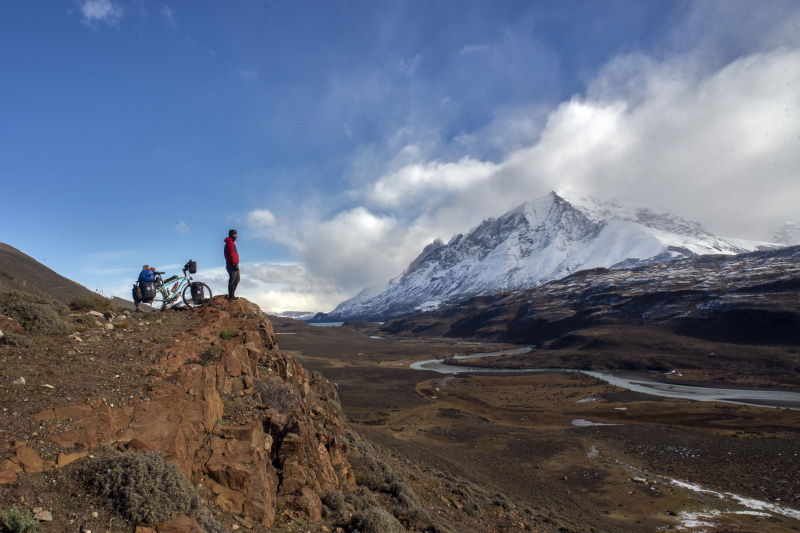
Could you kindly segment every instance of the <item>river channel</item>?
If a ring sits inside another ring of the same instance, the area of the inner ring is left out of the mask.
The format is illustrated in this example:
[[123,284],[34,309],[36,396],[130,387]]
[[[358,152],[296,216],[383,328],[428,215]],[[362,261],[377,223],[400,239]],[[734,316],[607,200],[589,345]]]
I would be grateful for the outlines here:
[[[784,391],[734,389],[684,385],[660,382],[632,372],[583,370],[556,368],[544,369],[539,368],[509,369],[474,367],[445,364],[443,359],[431,359],[410,364],[411,369],[435,371],[446,374],[526,374],[557,371],[580,372],[602,380],[612,385],[624,388],[632,391],[661,397],[678,398],[696,401],[712,401],[723,402],[800,410],[800,393]],[[457,356],[453,359],[464,359],[481,358],[528,353],[531,349],[526,347],[515,349],[488,353]]]

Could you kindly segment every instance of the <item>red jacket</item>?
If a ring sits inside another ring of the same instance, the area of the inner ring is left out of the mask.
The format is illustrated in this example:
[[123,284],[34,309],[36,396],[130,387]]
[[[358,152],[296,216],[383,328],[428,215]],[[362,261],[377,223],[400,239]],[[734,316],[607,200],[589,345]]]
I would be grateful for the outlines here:
[[238,265],[239,261],[239,257],[237,248],[233,239],[227,236],[225,239],[224,253],[226,264],[233,264]]

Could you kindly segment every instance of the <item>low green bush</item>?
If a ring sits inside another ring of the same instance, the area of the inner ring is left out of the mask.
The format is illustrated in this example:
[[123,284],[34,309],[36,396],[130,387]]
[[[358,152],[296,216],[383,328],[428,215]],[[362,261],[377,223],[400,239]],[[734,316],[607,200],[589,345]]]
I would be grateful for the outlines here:
[[187,360],[187,364],[198,364],[202,366],[206,366],[215,362],[218,360],[217,353],[220,353],[214,349],[207,348],[202,350],[198,358],[196,359]]
[[16,506],[12,506],[12,508],[3,512],[0,516],[4,530],[10,533],[25,533],[38,531],[39,523],[33,516],[29,510],[19,510]]
[[66,333],[69,329],[69,323],[64,318],[69,312],[66,307],[52,300],[15,291],[0,292],[0,313],[17,320],[26,332],[31,333],[57,334]]
[[225,340],[229,340],[234,337],[237,336],[240,332],[240,330],[236,328],[230,328],[225,330],[220,333],[220,338],[224,339]]
[[26,347],[30,345],[28,338],[24,335],[15,333],[4,332],[2,337],[0,337],[0,344],[4,344],[9,346],[22,347]]
[[113,313],[117,311],[111,299],[105,297],[99,294],[95,293],[94,294],[77,296],[73,297],[70,303],[70,308],[76,311],[88,311],[92,310],[100,312],[106,312]]
[[92,460],[86,468],[84,475],[88,485],[96,494],[109,500],[121,515],[133,523],[157,524],[165,522],[179,514],[197,515],[200,509],[201,499],[194,487],[184,478],[175,464],[166,461],[162,453],[145,451],[146,452],[128,452],[110,457]]

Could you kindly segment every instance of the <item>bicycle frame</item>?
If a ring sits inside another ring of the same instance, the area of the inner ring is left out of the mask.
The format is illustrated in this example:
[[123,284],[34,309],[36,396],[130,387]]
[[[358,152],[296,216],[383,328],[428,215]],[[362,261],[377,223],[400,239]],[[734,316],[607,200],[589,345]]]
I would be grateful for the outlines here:
[[204,307],[209,304],[213,295],[211,289],[206,283],[194,281],[190,272],[196,268],[196,262],[190,260],[183,268],[183,276],[175,275],[163,280],[161,276],[166,272],[156,272],[156,295],[152,301],[141,302],[150,306],[154,309],[162,310],[176,306],[181,302],[190,308]]
[[183,270],[183,276],[173,279],[168,282],[164,281],[156,287],[162,287],[167,293],[167,297],[165,305],[170,307],[176,303],[181,296],[185,287],[191,283],[194,280],[185,268]]

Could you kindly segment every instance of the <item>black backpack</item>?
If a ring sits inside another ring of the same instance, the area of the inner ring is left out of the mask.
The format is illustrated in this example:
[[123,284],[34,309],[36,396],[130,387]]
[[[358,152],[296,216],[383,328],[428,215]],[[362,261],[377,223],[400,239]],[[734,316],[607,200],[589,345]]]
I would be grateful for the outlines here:
[[139,281],[139,287],[141,295],[141,301],[145,303],[149,303],[153,301],[156,295],[156,283],[153,281]]

